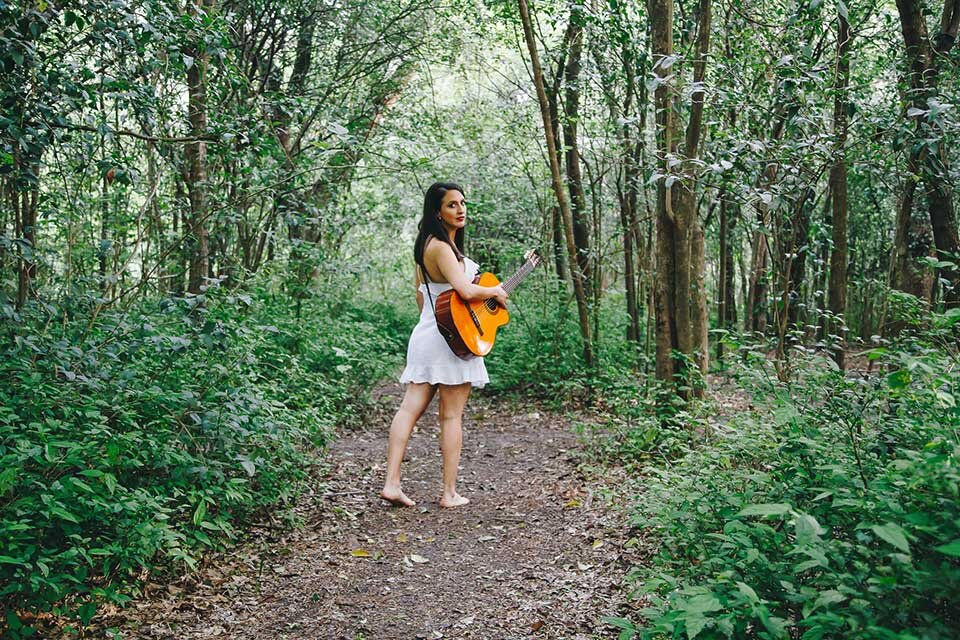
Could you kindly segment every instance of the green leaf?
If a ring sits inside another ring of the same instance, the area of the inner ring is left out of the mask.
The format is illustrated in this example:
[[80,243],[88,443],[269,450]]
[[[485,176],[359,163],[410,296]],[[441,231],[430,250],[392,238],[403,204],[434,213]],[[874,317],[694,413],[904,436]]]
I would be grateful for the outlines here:
[[2,471],[0,474],[0,497],[16,484],[17,476],[19,471],[18,467],[10,466]]
[[903,369],[899,369],[888,375],[888,384],[891,389],[902,389],[906,387],[910,384],[911,378],[909,371]]
[[605,623],[616,628],[626,630],[634,630],[635,628],[630,621],[624,618],[612,617],[602,617],[601,620]]
[[694,596],[682,602],[679,606],[685,611],[692,614],[699,614],[721,610],[723,607],[717,597],[711,593],[708,593]]
[[103,481],[107,489],[111,495],[114,493],[118,485],[116,478],[113,474],[109,473],[105,473],[103,477]]
[[193,520],[194,524],[199,526],[204,519],[206,514],[207,508],[205,500],[201,500],[198,504],[195,511],[193,515]]
[[817,521],[814,517],[808,514],[800,514],[796,516],[794,523],[796,531],[797,541],[800,544],[807,544],[819,541],[821,535],[827,532]]
[[836,590],[827,590],[822,592],[821,592],[814,604],[813,610],[833,604],[845,601],[848,597]]
[[935,551],[948,555],[956,557],[960,557],[960,538],[959,538],[947,544],[935,547]]
[[735,515],[738,517],[761,516],[782,516],[788,514],[791,509],[791,505],[784,503],[762,503],[747,506]]
[[842,0],[838,0],[837,5],[838,14],[845,20],[849,21],[848,9],[846,5]]
[[874,525],[870,528],[878,537],[906,553],[910,553],[909,543],[906,538],[905,533],[901,527],[893,523],[888,523],[883,525]]
[[738,591],[745,597],[747,602],[754,604],[759,603],[760,599],[754,590],[748,585],[742,582],[737,582]]
[[684,617],[685,626],[688,639],[693,640],[707,625],[711,620],[702,614],[691,614]]
[[19,559],[4,555],[0,555],[0,564],[12,564],[24,566],[28,566],[27,563]]
[[51,514],[59,517],[64,520],[79,524],[79,521],[75,515],[64,509],[60,507],[55,506],[51,508]]

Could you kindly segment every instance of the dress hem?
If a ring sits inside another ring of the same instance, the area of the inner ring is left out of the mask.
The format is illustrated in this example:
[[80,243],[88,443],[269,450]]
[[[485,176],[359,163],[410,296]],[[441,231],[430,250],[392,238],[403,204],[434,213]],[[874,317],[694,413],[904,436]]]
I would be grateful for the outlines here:
[[482,388],[489,382],[487,381],[462,380],[458,381],[437,380],[404,378],[399,380],[399,383],[404,386],[408,384],[427,384],[434,385],[441,384],[451,386],[461,385],[467,383],[471,384],[473,388]]

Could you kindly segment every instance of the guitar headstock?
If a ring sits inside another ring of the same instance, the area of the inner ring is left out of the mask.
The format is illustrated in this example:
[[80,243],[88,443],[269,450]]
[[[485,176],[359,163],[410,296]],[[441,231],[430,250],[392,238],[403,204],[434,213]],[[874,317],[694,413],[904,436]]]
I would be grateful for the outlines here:
[[529,249],[524,254],[524,258],[526,262],[530,262],[534,267],[541,263],[542,259],[539,253],[536,249]]

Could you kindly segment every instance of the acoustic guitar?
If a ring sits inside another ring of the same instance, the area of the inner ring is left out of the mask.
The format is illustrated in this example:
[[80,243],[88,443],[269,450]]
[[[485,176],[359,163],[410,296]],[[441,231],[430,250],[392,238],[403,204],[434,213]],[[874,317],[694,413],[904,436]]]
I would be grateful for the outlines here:
[[[455,354],[463,359],[486,355],[492,350],[498,329],[509,321],[509,315],[506,309],[500,306],[494,298],[481,301],[466,302],[452,289],[442,293],[436,298],[435,311],[439,330]],[[509,295],[524,278],[531,273],[541,260],[536,251],[532,250],[524,254],[525,262],[515,274],[502,283],[503,288]],[[493,287],[501,283],[493,273],[485,272],[474,278],[473,283],[486,287]]]

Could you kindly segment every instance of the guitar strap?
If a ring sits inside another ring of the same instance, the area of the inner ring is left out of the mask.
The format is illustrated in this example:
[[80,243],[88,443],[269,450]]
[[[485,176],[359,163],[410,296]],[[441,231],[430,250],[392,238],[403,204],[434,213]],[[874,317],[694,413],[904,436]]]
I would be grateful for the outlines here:
[[424,265],[418,265],[426,287],[431,306],[434,312],[435,323],[442,338],[443,336],[449,347],[454,337],[448,328],[440,324],[437,320],[435,302],[434,302],[430,288],[430,279]]

